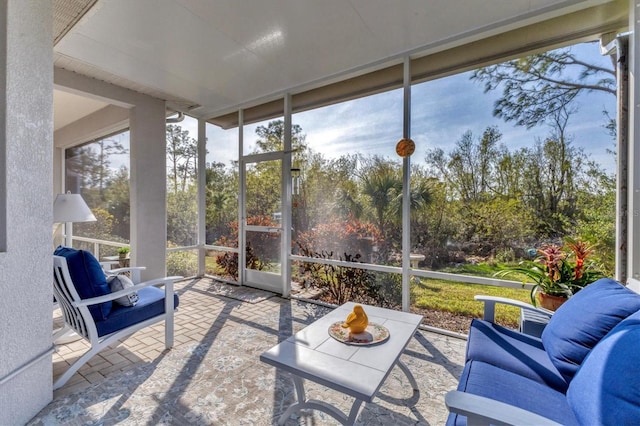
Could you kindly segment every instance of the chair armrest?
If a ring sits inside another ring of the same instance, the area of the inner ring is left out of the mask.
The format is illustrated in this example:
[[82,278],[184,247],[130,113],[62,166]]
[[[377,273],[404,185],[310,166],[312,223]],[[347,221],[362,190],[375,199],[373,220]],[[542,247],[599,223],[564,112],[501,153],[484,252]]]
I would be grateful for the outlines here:
[[177,281],[182,279],[182,276],[171,276],[147,281],[122,290],[98,297],[84,299],[73,304],[78,307],[85,306],[89,306],[114,300],[118,298],[137,291],[143,288],[151,286],[160,286],[165,285],[167,289],[167,292],[173,294],[173,284]]
[[516,300],[507,298],[481,295],[477,295],[473,297],[475,300],[484,302],[484,315],[483,319],[490,322],[495,322],[495,305],[498,303],[517,307],[523,310],[527,310],[538,313],[551,319],[553,312],[545,309],[538,308],[530,304]]
[[109,274],[113,274],[115,275],[131,271],[141,271],[146,270],[146,266],[137,266],[133,267],[128,267],[118,268],[105,271]]
[[459,391],[450,391],[445,396],[445,403],[449,411],[463,416],[467,417],[467,425],[471,426],[484,425],[526,425],[549,426],[558,426],[558,423],[549,419],[521,408],[484,397]]

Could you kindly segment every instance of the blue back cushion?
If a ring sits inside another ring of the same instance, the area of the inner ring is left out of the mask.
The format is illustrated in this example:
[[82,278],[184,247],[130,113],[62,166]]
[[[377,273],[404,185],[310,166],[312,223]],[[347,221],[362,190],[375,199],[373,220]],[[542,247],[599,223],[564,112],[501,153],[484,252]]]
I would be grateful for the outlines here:
[[628,289],[614,280],[603,278],[589,285],[572,297],[557,310],[544,330],[542,336],[543,345],[552,362],[565,379],[569,383],[585,358],[592,348],[610,331],[625,318],[640,309],[640,295]]
[[[86,299],[106,295],[111,293],[105,275],[101,266],[95,257],[89,252],[82,250],[78,250],[67,247],[59,246],[54,253],[55,255],[65,257],[71,278],[79,295],[82,299]],[[112,302],[111,301],[87,307],[95,321],[102,321],[107,319],[112,308]]]
[[624,320],[596,345],[586,358],[575,376],[567,391],[567,400],[580,424],[619,425],[635,425],[640,424],[640,311]]

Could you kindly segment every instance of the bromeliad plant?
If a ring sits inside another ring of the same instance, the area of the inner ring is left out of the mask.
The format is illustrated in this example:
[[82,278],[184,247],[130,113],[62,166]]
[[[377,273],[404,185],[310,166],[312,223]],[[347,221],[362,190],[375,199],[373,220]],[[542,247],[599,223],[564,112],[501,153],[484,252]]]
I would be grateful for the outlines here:
[[593,262],[586,261],[595,251],[593,246],[581,240],[567,239],[563,247],[553,244],[546,245],[537,250],[537,258],[532,262],[525,262],[516,267],[509,268],[498,272],[494,275],[501,277],[516,275],[525,276],[533,281],[534,285],[531,292],[531,300],[533,304],[537,305],[535,294],[541,292],[548,295],[569,298],[587,285],[602,277],[602,273]]

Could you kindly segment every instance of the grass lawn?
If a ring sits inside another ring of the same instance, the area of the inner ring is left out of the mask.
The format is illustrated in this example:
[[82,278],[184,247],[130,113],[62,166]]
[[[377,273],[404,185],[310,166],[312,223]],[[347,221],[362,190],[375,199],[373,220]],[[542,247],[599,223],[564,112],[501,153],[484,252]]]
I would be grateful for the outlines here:
[[[434,279],[421,278],[419,282],[413,281],[411,289],[411,304],[419,308],[445,311],[465,316],[482,318],[483,312],[483,303],[474,300],[474,295],[485,295],[505,297],[530,303],[530,291],[526,289],[516,289],[493,286],[482,285]],[[518,308],[502,305],[496,305],[496,322],[511,327],[518,327],[520,311]]]

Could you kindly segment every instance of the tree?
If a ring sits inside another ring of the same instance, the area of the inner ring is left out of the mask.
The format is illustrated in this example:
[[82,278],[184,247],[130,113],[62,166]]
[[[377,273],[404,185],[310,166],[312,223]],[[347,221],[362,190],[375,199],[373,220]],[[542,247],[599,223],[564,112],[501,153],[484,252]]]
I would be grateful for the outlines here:
[[194,180],[196,176],[197,158],[197,141],[189,136],[189,130],[182,130],[181,126],[173,125],[166,125],[166,138],[169,181],[175,195],[179,191],[186,191],[188,183]]
[[412,193],[420,193],[424,187],[428,190],[428,201],[419,206],[412,207],[411,212],[411,231],[410,231],[412,251],[426,255],[425,262],[431,268],[436,267],[447,261],[447,243],[454,234],[457,227],[453,222],[454,214],[454,204],[447,195],[446,184],[433,177],[424,166],[412,164],[411,181]]
[[606,276],[613,276],[615,263],[616,217],[615,205],[616,201],[616,183],[614,178],[606,173],[594,171],[591,177],[594,183],[589,190],[581,187],[578,191],[578,203],[583,207],[578,217],[575,233],[595,248],[594,261],[598,263]]
[[206,242],[213,243],[220,239],[224,235],[229,235],[229,225],[232,221],[237,220],[238,186],[237,165],[226,169],[224,164],[219,162],[207,163],[205,176],[206,182]]
[[[266,161],[247,166],[247,200],[246,204],[247,216],[269,214],[280,212],[281,190],[281,163],[276,161]],[[282,150],[284,146],[284,120],[272,120],[265,126],[258,126],[255,131],[258,138],[255,149],[252,154],[264,153]],[[298,125],[292,125],[292,166],[305,163],[303,159],[307,153],[307,147],[305,143],[305,136],[302,132],[302,128]]]
[[[259,139],[256,142],[257,149],[253,153],[278,151],[284,149],[284,121],[280,119],[271,121],[265,126],[258,126],[255,131]],[[308,148],[305,143],[306,135],[303,134],[301,126],[294,124],[291,131],[292,135],[292,148],[294,151],[293,163],[296,159],[296,154],[301,154]]]
[[97,142],[99,151],[98,156],[99,165],[98,172],[98,186],[100,194],[104,199],[104,190],[106,181],[110,176],[110,169],[109,167],[111,163],[109,158],[111,155],[126,154],[128,151],[117,139],[102,139]]
[[494,104],[494,115],[508,122],[513,121],[518,125],[530,128],[547,121],[564,108],[568,107],[581,92],[590,92],[594,91],[616,95],[616,78],[614,58],[612,56],[612,65],[610,69],[580,60],[570,47],[533,55],[478,69],[473,72],[471,79],[484,83],[485,92],[496,90],[502,86],[502,95]]
[[[502,89],[501,97],[494,103],[494,115],[528,128],[545,123],[552,125],[552,132],[543,140],[538,140],[532,149],[523,149],[513,154],[511,158],[504,157],[499,170],[524,170],[523,174],[513,173],[505,174],[519,181],[503,180],[499,187],[507,190],[502,193],[513,193],[512,189],[518,185],[523,188],[524,203],[534,214],[538,235],[552,238],[580,232],[593,239],[596,234],[603,241],[611,242],[611,247],[601,247],[599,251],[612,249],[611,231],[613,222],[606,225],[606,218],[614,218],[615,196],[611,188],[602,193],[596,189],[611,178],[580,149],[573,146],[572,141],[566,130],[566,125],[575,108],[575,99],[582,93],[595,92],[616,95],[615,57],[611,57],[611,67],[581,60],[575,49],[569,47],[522,58],[479,69],[472,74],[471,79],[483,83],[485,92]],[[611,136],[615,138],[615,120],[604,110],[605,126]],[[600,224],[595,227],[588,224],[588,220],[595,220]]]
[[197,189],[195,185],[190,185],[186,190],[173,193],[167,194],[167,241],[178,246],[188,246],[197,244]]
[[552,116],[553,124],[549,136],[543,141],[538,140],[533,149],[526,150],[527,163],[525,167],[526,172],[524,182],[525,202],[533,211],[538,223],[538,234],[551,237],[562,237],[572,230],[580,209],[576,202],[577,191],[579,187],[589,183],[587,168],[598,168],[595,164],[588,162],[587,156],[583,150],[574,146],[571,137],[567,135],[566,128],[572,112],[565,106],[559,110]]
[[[331,200],[332,208],[326,212],[346,220],[349,217],[361,218],[363,214],[363,206],[358,200],[358,189],[356,179],[356,173],[358,165],[358,154],[343,155],[337,159],[330,160],[325,168],[332,190],[324,190],[324,200]],[[319,199],[323,196],[320,192]],[[325,195],[330,193],[332,197]],[[327,223],[328,219],[322,221]],[[319,176],[318,179],[323,178]]]
[[[355,203],[344,202],[337,195],[342,194],[351,194],[355,185],[353,178],[356,163],[355,156],[351,156],[353,161],[343,161],[346,157],[342,157],[338,159],[327,159],[321,154],[308,149],[303,157],[294,166],[300,169],[300,178],[299,193],[293,195],[293,202],[292,217],[294,230],[297,236],[302,232],[306,232],[318,225],[336,220],[336,218],[347,219],[351,213],[350,209]],[[345,166],[347,162],[352,166]],[[351,197],[346,195],[347,199]]]
[[123,165],[120,169],[113,169],[111,166],[114,155],[126,154],[128,150],[120,143],[118,137],[113,137],[66,150],[67,163],[66,182],[67,189],[73,192],[80,192],[87,203],[94,212],[102,210],[106,212],[97,220],[106,222],[102,225],[94,225],[78,226],[73,231],[79,235],[95,238],[125,242],[129,240],[129,175],[127,167]]
[[[375,225],[382,239],[379,245],[379,252],[382,262],[388,262],[392,253],[400,250],[402,230],[402,206],[403,184],[401,165],[394,161],[376,155],[360,159],[361,166],[358,172],[359,186],[358,191],[360,195],[359,199],[362,204],[361,210],[366,218]],[[431,201],[431,189],[427,182],[419,181],[410,187],[409,196],[410,210],[412,214],[426,206]]]
[[126,167],[123,165],[109,181],[107,186],[104,191],[104,205],[113,218],[113,235],[119,236],[125,241],[129,241],[130,235],[130,196],[129,173]]
[[520,198],[522,195],[522,190],[524,183],[524,170],[528,158],[525,150],[518,150],[514,152],[509,151],[505,146],[500,146],[495,167],[495,179],[493,183],[493,189],[495,194],[503,197]]
[[113,235],[113,229],[114,217],[106,210],[98,207],[91,210],[97,220],[92,222],[83,222],[79,223],[74,226],[74,233],[90,238],[115,241],[121,240],[118,237]]
[[388,237],[387,229],[392,222],[399,222],[398,211],[396,206],[402,195],[402,179],[398,164],[392,162],[384,159],[378,156],[373,156],[364,166],[361,175],[362,186],[360,192],[368,198],[367,203],[372,211],[372,218],[382,237]]
[[455,147],[446,157],[443,150],[439,148],[428,151],[426,161],[431,166],[435,173],[448,183],[456,198],[466,201],[475,201],[485,198],[488,194],[497,191],[500,185],[495,182],[495,177],[498,170],[497,158],[505,152],[498,144],[502,136],[497,127],[487,127],[480,138],[475,142],[471,131],[466,131],[457,142]]
[[591,200],[590,192],[604,173],[581,149],[573,145],[567,128],[573,111],[566,105],[547,118],[551,130],[545,140],[537,139],[533,148],[522,148],[512,153],[503,145],[497,146],[501,136],[497,128],[488,127],[482,137],[475,140],[470,132],[465,132],[452,151],[446,155],[440,148],[428,151],[426,161],[431,170],[447,184],[448,189],[450,216],[456,219],[456,239],[464,241],[467,249],[482,254],[507,249],[515,244],[521,244],[534,238],[558,238],[574,234],[580,217],[584,217],[585,204],[580,204],[578,200]]
[[535,232],[534,227],[535,223],[531,210],[527,209],[521,199],[501,197],[492,198],[470,203],[463,203],[459,204],[457,227],[455,233],[459,240],[465,242],[465,248],[475,254],[484,256],[489,255],[497,255],[516,246],[520,246],[533,237]]
[[102,165],[98,155],[93,148],[93,143],[67,149],[65,154],[66,158],[66,189],[76,193],[81,193],[89,205],[93,206],[97,206],[101,201],[98,191],[91,192],[90,189],[96,188],[102,174]]

